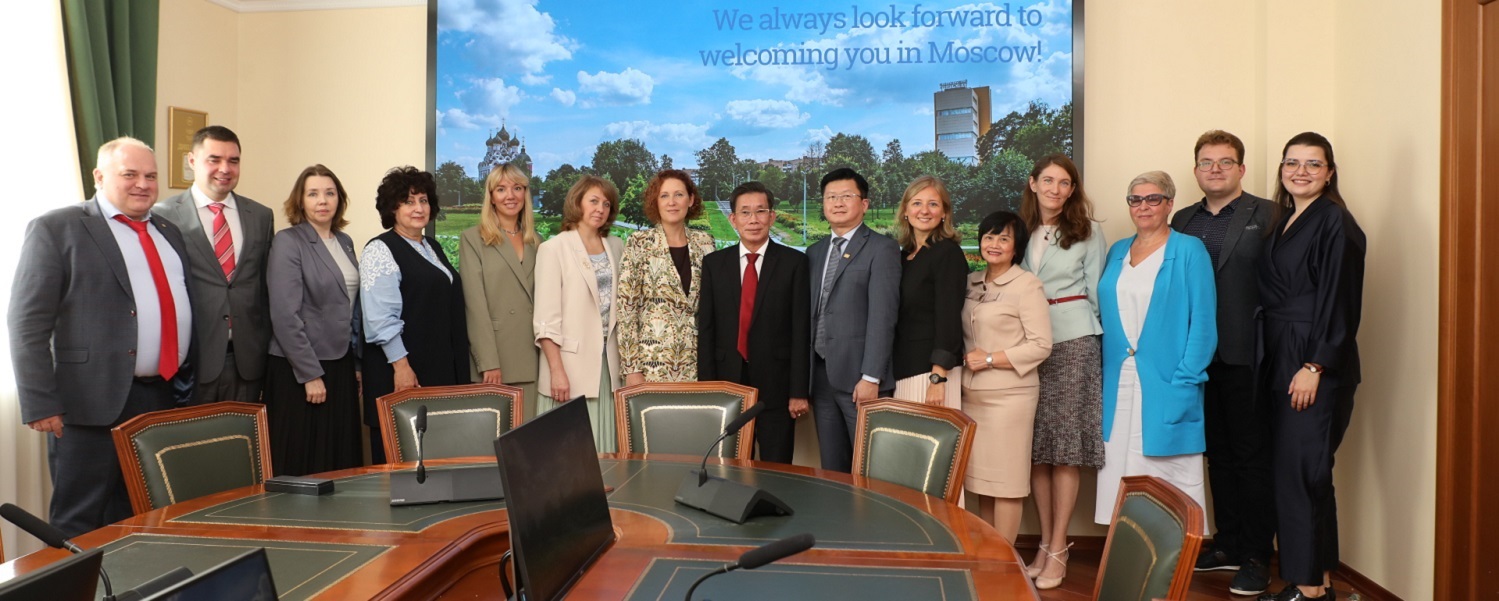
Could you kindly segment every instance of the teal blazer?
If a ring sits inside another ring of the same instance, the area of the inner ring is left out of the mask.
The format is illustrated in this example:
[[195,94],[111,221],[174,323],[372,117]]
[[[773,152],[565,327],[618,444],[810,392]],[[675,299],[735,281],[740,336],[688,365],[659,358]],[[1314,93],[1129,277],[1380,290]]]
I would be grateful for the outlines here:
[[[1153,292],[1135,355],[1142,392],[1142,424],[1143,448],[1145,456],[1166,456],[1201,453],[1205,450],[1203,403],[1206,370],[1215,353],[1217,344],[1216,291],[1213,265],[1204,245],[1198,238],[1172,231],[1165,246],[1163,263],[1155,281]],[[1099,286],[1103,365],[1103,438],[1109,440],[1117,405],[1121,366],[1130,351],[1119,314],[1117,283],[1134,236],[1116,242],[1109,250]]]

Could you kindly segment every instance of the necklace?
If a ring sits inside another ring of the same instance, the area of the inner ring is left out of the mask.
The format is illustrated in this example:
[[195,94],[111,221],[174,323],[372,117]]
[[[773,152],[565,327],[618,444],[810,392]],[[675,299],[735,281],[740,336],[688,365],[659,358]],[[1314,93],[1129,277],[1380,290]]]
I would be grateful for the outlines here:
[[521,232],[518,226],[515,231],[508,230],[502,227],[497,228],[504,233],[512,236],[517,235]]

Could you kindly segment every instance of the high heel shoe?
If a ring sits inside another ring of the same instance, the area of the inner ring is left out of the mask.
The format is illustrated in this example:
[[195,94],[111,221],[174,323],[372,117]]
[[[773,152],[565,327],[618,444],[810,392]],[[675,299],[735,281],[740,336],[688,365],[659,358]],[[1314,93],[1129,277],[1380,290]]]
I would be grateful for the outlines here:
[[1031,564],[1027,565],[1025,569],[1027,577],[1033,580],[1037,577],[1044,568],[1046,563],[1045,558],[1049,553],[1049,551],[1045,544],[1041,544],[1037,553]]
[[1067,559],[1070,555],[1070,549],[1073,543],[1069,543],[1067,547],[1057,552],[1048,552],[1047,556],[1051,559],[1061,564],[1063,568],[1063,576],[1052,578],[1038,576],[1035,580],[1035,585],[1037,589],[1042,590],[1056,589],[1066,577],[1066,573]]

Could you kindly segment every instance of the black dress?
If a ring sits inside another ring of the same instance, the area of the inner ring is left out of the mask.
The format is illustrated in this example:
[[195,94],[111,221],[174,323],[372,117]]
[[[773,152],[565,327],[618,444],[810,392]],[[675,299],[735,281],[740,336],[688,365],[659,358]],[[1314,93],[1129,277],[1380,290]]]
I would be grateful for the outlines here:
[[[1321,585],[1323,572],[1339,567],[1336,506],[1332,478],[1333,456],[1350,421],[1354,393],[1361,378],[1356,336],[1360,322],[1366,238],[1348,209],[1324,197],[1313,201],[1287,230],[1290,210],[1277,221],[1261,258],[1258,278],[1263,312],[1262,357],[1259,365],[1263,395],[1274,416],[1274,473],[1281,576],[1292,584]],[[1294,376],[1308,362],[1324,367],[1313,404],[1300,412],[1293,409],[1287,391]]]

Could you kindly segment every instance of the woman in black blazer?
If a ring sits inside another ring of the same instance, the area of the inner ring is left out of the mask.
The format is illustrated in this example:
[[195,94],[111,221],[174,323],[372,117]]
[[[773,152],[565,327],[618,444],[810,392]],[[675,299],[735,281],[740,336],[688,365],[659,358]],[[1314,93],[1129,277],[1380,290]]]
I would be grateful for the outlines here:
[[893,355],[893,370],[896,381],[895,398],[957,408],[961,405],[959,384],[947,381],[958,377],[954,370],[961,362],[963,350],[961,311],[964,303],[968,267],[953,224],[950,196],[942,179],[925,174],[914,180],[905,191],[898,211],[899,219],[896,225],[897,240],[903,249],[901,292]]
[[273,336],[270,342],[264,398],[268,412],[272,455],[277,475],[303,475],[360,466],[361,462],[358,391],[353,344],[357,336],[357,321],[352,317],[359,284],[359,274],[351,238],[340,230],[348,224],[344,217],[349,200],[338,178],[323,165],[314,165],[301,172],[283,208],[290,227],[275,234],[269,254],[267,278]]

